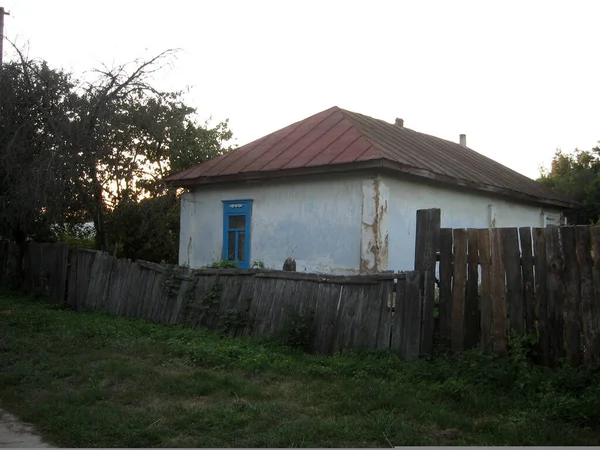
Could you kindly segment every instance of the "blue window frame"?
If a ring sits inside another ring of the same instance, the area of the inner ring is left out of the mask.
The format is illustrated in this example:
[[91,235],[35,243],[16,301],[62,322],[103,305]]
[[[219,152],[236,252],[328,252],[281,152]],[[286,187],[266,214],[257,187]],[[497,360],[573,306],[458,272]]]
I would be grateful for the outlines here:
[[252,200],[237,200],[233,201],[223,201],[223,248],[222,259],[224,260],[237,262],[240,268],[249,268],[250,252],[250,240],[251,220]]

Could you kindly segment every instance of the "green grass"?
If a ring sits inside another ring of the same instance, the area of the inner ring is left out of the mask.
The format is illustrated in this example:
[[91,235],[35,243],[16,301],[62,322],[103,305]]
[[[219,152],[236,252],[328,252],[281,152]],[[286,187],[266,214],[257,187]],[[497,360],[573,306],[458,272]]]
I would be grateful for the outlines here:
[[562,370],[554,372],[529,367],[521,352],[515,352],[509,361],[497,362],[481,352],[467,352],[459,356],[407,364],[384,352],[357,352],[331,357],[305,354],[268,343],[222,337],[203,330],[164,326],[97,313],[75,313],[46,301],[0,293],[0,405],[33,425],[52,444],[71,447],[360,447],[400,445],[594,445],[600,443],[600,370]]

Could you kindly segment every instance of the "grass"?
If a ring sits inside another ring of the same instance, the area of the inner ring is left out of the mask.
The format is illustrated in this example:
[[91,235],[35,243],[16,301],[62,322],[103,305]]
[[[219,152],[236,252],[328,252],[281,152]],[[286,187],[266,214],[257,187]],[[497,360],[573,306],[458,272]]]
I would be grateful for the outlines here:
[[407,445],[597,445],[600,441],[600,371],[596,369],[547,371],[530,367],[521,351],[515,351],[509,361],[499,362],[477,350],[454,357],[408,364],[385,352],[355,352],[333,357],[309,355],[269,343],[223,337],[203,330],[159,325],[96,313],[74,313],[52,302],[0,293],[0,404],[35,427],[52,444],[68,447],[380,447]]

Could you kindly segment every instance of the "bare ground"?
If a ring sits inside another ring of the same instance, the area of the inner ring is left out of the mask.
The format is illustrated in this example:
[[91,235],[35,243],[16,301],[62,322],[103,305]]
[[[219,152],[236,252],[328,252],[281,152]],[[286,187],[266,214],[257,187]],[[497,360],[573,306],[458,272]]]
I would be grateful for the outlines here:
[[0,409],[0,448],[54,448],[43,442],[30,425],[19,421],[16,417],[9,413]]

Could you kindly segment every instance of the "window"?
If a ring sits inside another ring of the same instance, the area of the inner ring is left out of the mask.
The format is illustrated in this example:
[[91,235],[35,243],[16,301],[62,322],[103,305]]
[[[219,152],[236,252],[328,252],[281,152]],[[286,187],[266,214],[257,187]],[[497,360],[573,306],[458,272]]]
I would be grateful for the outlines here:
[[223,250],[222,259],[224,260],[237,262],[240,268],[249,268],[250,238],[250,224],[252,204],[252,200],[238,200],[234,201],[223,201]]

